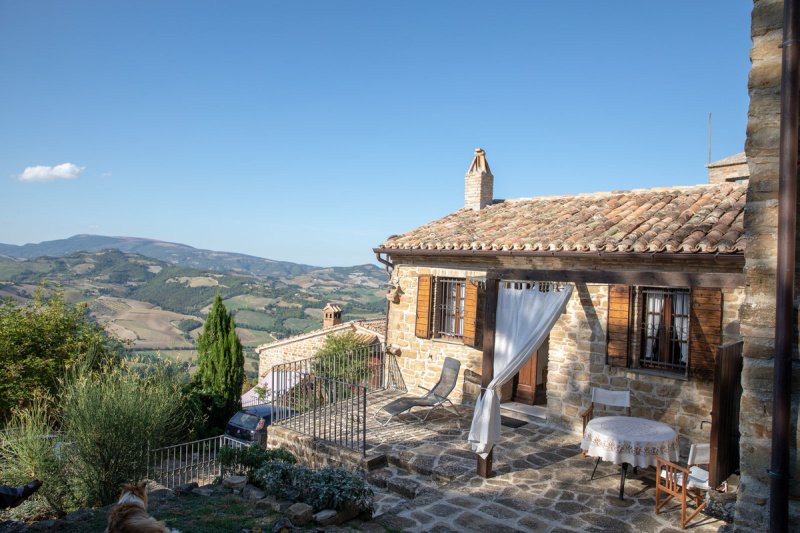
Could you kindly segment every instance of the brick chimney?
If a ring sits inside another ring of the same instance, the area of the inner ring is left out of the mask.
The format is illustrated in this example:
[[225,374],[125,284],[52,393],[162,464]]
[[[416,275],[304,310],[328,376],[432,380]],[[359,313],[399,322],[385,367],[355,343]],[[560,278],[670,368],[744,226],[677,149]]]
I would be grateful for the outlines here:
[[465,177],[465,202],[464,207],[479,210],[491,204],[493,200],[493,176],[489,167],[484,150],[476,147],[473,160]]
[[342,322],[341,316],[342,310],[339,306],[331,303],[327,303],[323,310],[323,329],[325,329],[341,324]]

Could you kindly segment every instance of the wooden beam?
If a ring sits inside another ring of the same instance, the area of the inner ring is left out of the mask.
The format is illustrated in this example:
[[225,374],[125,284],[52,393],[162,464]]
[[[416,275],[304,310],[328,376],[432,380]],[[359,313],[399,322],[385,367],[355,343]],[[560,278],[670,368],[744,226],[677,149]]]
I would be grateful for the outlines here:
[[[494,352],[496,319],[498,292],[499,281],[496,279],[491,279],[486,281],[486,295],[484,304],[483,347],[483,351],[481,377],[481,397],[485,394],[485,390],[492,380],[494,372]],[[477,457],[477,474],[482,477],[486,478],[491,477],[493,456],[493,450],[490,450],[488,456],[484,460],[479,454]]]
[[730,288],[744,287],[745,282],[743,273],[676,272],[670,271],[638,271],[586,270],[509,269],[493,269],[487,271],[487,279],[502,280],[537,281],[639,285],[671,287],[707,287]]

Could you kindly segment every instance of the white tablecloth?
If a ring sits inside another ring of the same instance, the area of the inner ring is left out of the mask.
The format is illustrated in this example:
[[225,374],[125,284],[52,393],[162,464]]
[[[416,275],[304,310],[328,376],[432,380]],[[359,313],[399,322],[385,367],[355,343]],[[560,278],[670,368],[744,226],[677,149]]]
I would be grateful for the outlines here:
[[657,456],[673,461],[677,461],[679,451],[676,431],[664,423],[635,417],[619,416],[593,418],[587,425],[581,447],[589,456],[602,458],[602,460],[618,464],[627,463],[635,467],[655,466]]

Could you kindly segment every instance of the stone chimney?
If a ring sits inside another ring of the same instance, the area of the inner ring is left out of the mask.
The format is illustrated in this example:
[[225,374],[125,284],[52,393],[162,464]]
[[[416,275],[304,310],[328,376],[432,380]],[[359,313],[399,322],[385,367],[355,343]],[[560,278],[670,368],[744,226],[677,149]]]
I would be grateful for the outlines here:
[[749,170],[745,153],[742,152],[711,163],[705,166],[708,170],[708,180],[710,184],[719,184],[727,182],[732,182],[744,180],[749,178]]
[[465,208],[470,208],[474,210],[479,210],[491,204],[493,200],[493,176],[489,167],[484,150],[476,147],[473,160],[465,177]]
[[323,329],[325,329],[338,325],[342,323],[341,314],[342,314],[342,310],[340,306],[331,303],[327,303],[323,310]]

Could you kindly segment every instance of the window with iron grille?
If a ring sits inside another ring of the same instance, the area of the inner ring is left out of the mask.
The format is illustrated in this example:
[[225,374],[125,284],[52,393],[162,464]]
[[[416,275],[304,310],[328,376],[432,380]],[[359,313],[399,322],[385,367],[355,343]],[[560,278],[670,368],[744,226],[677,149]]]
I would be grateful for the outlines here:
[[639,367],[683,373],[687,372],[689,354],[690,291],[686,289],[673,289],[646,287],[640,287],[640,330],[639,344],[640,352]]
[[462,340],[464,332],[464,323],[466,280],[455,278],[435,278],[435,285],[433,307],[431,330],[436,338],[455,340]]

